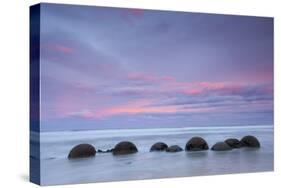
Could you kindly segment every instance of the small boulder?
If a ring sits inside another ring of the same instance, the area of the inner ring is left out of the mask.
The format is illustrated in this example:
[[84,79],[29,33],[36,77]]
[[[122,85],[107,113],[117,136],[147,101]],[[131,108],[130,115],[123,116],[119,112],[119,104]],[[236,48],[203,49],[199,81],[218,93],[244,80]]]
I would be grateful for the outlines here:
[[187,143],[185,147],[185,150],[188,151],[195,151],[208,150],[209,148],[208,144],[207,143],[203,138],[199,137],[194,137],[190,139]]
[[226,139],[225,142],[227,144],[231,147],[234,148],[240,148],[241,147],[241,143],[238,139],[234,138],[228,138],[230,139]]
[[138,152],[138,150],[136,146],[132,143],[127,141],[124,141],[119,143],[114,147],[113,151],[113,155],[117,155],[130,154]]
[[240,141],[242,146],[247,147],[259,148],[260,147],[260,143],[256,137],[250,135],[243,137]]
[[168,147],[168,145],[162,142],[158,142],[154,144],[153,144],[150,149],[150,152],[155,151],[165,151]]
[[95,156],[96,152],[96,151],[95,147],[89,144],[79,144],[72,148],[68,156],[68,159],[83,158],[87,157],[91,157]]
[[109,149],[104,152],[107,152],[108,153],[113,151],[113,149]]
[[97,152],[100,153],[109,153],[113,151],[113,149],[102,150],[98,149]]
[[233,148],[231,147],[227,144],[224,142],[218,142],[212,146],[211,150],[218,151],[225,151],[230,150]]
[[183,151],[183,149],[177,145],[173,145],[169,147],[166,149],[166,152],[178,152]]

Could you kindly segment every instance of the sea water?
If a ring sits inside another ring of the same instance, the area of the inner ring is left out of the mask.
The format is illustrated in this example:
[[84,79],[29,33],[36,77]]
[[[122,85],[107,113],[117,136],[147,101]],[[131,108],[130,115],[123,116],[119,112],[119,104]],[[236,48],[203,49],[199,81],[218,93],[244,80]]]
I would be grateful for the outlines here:
[[[204,127],[174,128],[152,129],[100,130],[78,131],[40,132],[41,162],[41,185],[65,184],[94,182],[115,181],[157,178],[180,177],[190,176],[253,172],[273,170],[273,126],[263,125],[265,126],[246,126],[224,127]],[[211,151],[189,152],[182,151],[177,153],[157,152],[149,152],[151,145],[159,141],[167,143],[169,145],[178,145],[184,149],[186,143],[192,136],[201,136],[207,141],[210,147],[218,141],[223,141],[228,138],[241,138],[246,135],[253,135],[257,137],[261,144],[261,148],[257,149],[243,148],[220,152]],[[113,148],[119,141],[131,141],[138,147],[138,153],[128,155],[114,156],[110,153],[97,153],[95,157],[72,160],[67,159],[69,151],[77,144],[86,143],[92,144],[97,149],[105,150]]]

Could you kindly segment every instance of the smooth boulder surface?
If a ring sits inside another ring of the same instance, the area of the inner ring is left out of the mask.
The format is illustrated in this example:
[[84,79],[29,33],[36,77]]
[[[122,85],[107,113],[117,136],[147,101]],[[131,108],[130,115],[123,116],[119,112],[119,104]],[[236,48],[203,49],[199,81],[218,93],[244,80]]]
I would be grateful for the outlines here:
[[225,151],[233,149],[233,148],[229,146],[229,145],[224,142],[218,142],[212,146],[211,150],[218,151]]
[[165,151],[168,147],[168,145],[162,142],[158,142],[154,144],[153,144],[150,149],[150,151]]
[[72,148],[68,156],[68,159],[83,158],[87,157],[91,157],[95,156],[96,152],[96,151],[95,147],[89,144],[79,144]]
[[123,142],[118,143],[114,148],[112,152],[113,152],[113,155],[117,155],[132,154],[138,152],[138,150],[136,146],[131,142],[127,141],[123,141]]
[[244,137],[240,140],[242,146],[245,147],[249,147],[258,148],[260,147],[260,143],[256,137],[249,135]]
[[173,145],[169,147],[166,149],[166,152],[178,152],[183,151],[183,149],[177,145]]
[[241,147],[241,143],[238,139],[234,138],[228,138],[230,139],[226,139],[225,142],[227,144],[231,147],[234,148],[240,148]]
[[197,151],[208,150],[209,148],[208,144],[207,143],[203,138],[199,137],[194,137],[190,139],[187,143],[185,147],[185,150],[188,151]]

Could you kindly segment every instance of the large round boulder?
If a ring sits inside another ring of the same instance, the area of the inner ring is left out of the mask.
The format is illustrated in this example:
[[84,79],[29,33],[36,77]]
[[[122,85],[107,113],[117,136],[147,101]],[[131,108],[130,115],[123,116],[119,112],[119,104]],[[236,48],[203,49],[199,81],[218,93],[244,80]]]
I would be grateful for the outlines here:
[[95,156],[96,152],[96,151],[95,147],[89,144],[79,144],[72,148],[68,156],[68,159],[83,158],[87,157],[91,157]]
[[165,151],[168,147],[168,145],[162,142],[158,142],[154,144],[153,144],[150,149],[150,151]]
[[207,143],[203,138],[199,137],[194,137],[190,139],[187,143],[185,147],[185,150],[188,151],[195,151],[208,150],[209,148],[208,144]]
[[227,144],[224,142],[218,142],[212,146],[211,150],[218,151],[225,151],[230,150],[233,148],[231,147]]
[[240,141],[242,146],[249,147],[258,148],[260,147],[260,143],[256,137],[250,135],[243,137]]
[[177,145],[173,145],[169,147],[166,149],[166,152],[178,152],[183,151],[183,149]]
[[123,141],[123,142],[118,143],[114,148],[112,151],[113,153],[113,155],[117,155],[130,154],[138,152],[138,150],[136,146],[131,142],[127,141]]
[[228,138],[230,139],[226,139],[225,142],[227,144],[231,147],[234,148],[240,148],[241,147],[241,143],[238,139],[234,138]]

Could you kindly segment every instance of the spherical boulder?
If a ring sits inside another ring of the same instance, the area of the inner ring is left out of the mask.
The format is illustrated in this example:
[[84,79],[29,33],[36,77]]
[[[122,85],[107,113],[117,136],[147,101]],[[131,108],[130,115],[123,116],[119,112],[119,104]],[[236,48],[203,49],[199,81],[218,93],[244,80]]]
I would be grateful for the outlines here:
[[162,142],[158,142],[154,144],[153,144],[150,149],[150,152],[155,151],[165,151],[168,147],[168,145]]
[[218,142],[212,146],[211,150],[218,151],[225,151],[233,149],[233,148],[229,146],[229,145],[224,142]]
[[79,144],[72,148],[68,156],[68,159],[83,158],[87,157],[91,157],[95,156],[96,152],[96,151],[95,147],[89,144]]
[[183,151],[183,149],[177,145],[173,145],[169,147],[166,149],[166,152],[178,152]]
[[208,144],[207,143],[203,138],[199,137],[195,137],[191,138],[186,144],[185,149],[187,151],[195,151],[208,150],[209,148]]
[[243,137],[240,141],[242,146],[247,147],[258,148],[260,147],[260,143],[256,137],[250,135]]
[[228,138],[230,139],[226,139],[224,142],[230,146],[230,147],[235,148],[240,148],[241,147],[241,143],[238,139],[234,138]]
[[131,142],[127,141],[123,141],[123,142],[118,143],[114,148],[112,151],[113,155],[117,155],[132,154],[138,152],[138,150],[136,146]]

